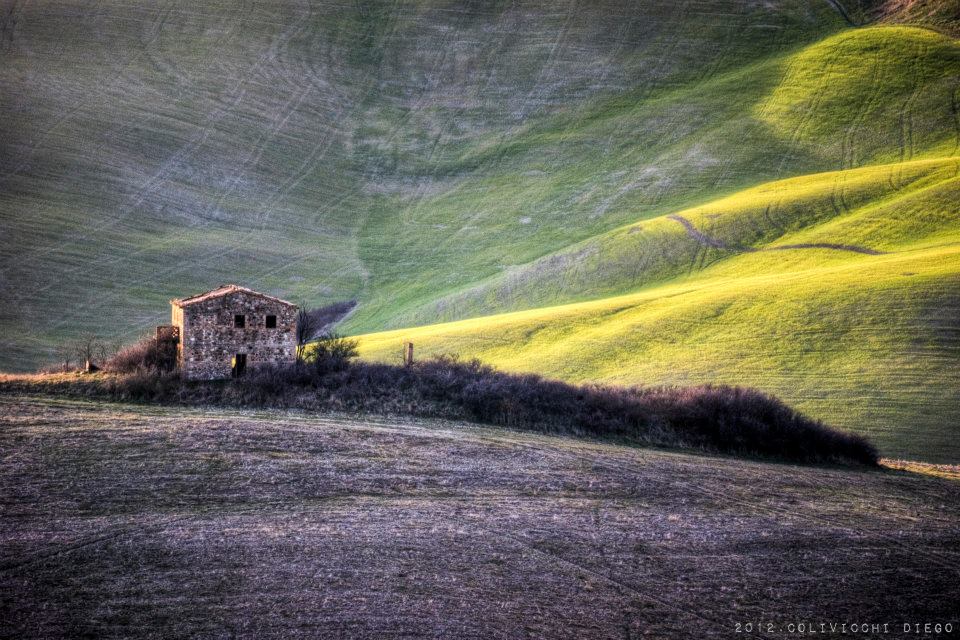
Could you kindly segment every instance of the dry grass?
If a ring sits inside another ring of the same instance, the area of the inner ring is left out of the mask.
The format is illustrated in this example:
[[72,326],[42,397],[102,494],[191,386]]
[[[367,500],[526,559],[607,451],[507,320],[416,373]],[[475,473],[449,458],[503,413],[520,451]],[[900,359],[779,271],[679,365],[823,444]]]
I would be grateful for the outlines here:
[[434,421],[359,420],[292,413],[177,409],[0,396],[0,496],[0,613],[5,637],[317,637],[540,638],[731,637],[738,622],[955,622],[960,596],[960,493],[953,481],[898,471],[857,471],[802,467],[632,449]]
[[935,464],[906,460],[881,459],[880,465],[892,469],[944,478],[957,481],[960,481],[960,465]]

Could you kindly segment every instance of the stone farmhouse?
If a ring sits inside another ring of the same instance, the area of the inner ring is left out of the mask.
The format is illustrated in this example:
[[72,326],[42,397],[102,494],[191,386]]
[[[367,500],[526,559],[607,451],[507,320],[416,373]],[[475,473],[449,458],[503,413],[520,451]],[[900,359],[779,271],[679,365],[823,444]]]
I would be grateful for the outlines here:
[[297,306],[289,302],[236,285],[225,285],[211,291],[186,298],[171,300],[172,312],[172,326],[157,327],[157,338],[176,339],[178,364],[183,378],[194,380],[211,380],[241,376],[247,368],[268,363],[276,364],[294,362],[296,353],[296,330]]

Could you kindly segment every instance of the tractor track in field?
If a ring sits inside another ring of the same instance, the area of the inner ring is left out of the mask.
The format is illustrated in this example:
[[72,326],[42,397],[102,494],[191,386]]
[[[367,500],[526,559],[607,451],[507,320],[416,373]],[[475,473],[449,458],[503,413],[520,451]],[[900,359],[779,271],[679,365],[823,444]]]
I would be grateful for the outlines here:
[[846,9],[839,0],[825,0],[844,20],[851,27],[861,26],[860,24],[853,20]]
[[622,458],[590,456],[582,448],[570,447],[561,450],[538,448],[521,437],[498,434],[496,438],[482,435],[476,437],[482,441],[509,443],[513,446],[532,451],[543,457],[557,461],[565,457],[578,459],[594,467],[600,467],[627,476],[634,476],[643,482],[654,482],[665,488],[680,486],[691,495],[697,495],[720,504],[743,507],[775,519],[779,517],[791,517],[800,520],[811,519],[824,525],[853,532],[869,533],[898,547],[915,556],[929,561],[949,571],[954,571],[960,578],[960,563],[953,559],[942,554],[912,547],[904,543],[894,536],[878,529],[845,523],[838,523],[830,519],[794,509],[769,505],[760,506],[753,502],[730,495],[726,491],[710,489],[701,483],[687,482],[675,476],[670,481],[658,477],[654,478],[640,472],[635,465],[627,464]]
[[703,233],[688,219],[677,214],[671,214],[666,217],[684,226],[688,236],[698,242],[701,246],[742,253],[751,253],[773,251],[809,249],[825,249],[850,252],[867,255],[883,255],[888,253],[863,246],[838,243],[797,243],[768,247],[758,248],[744,245],[728,243],[720,239]]

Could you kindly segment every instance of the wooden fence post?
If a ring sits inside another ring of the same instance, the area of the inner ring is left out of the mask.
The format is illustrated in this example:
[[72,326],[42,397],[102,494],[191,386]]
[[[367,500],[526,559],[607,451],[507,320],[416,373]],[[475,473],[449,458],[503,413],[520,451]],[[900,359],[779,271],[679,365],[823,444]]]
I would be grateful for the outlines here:
[[414,344],[411,342],[406,342],[404,350],[404,365],[408,366],[412,365],[414,361]]

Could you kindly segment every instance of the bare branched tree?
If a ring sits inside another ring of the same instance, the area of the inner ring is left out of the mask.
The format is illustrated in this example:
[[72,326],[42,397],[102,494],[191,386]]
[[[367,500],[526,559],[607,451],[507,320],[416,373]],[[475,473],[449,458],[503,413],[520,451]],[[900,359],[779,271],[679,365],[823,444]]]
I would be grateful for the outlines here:
[[79,361],[83,363],[84,369],[89,372],[100,368],[95,364],[106,360],[109,350],[106,342],[97,335],[93,333],[85,333],[76,339],[72,344],[72,351]]
[[302,363],[304,359],[307,344],[313,339],[318,332],[320,328],[315,318],[310,312],[305,303],[301,302],[298,309],[296,321],[295,337],[297,345],[296,348],[296,359],[297,363]]
[[60,370],[63,372],[69,372],[76,356],[74,346],[71,344],[64,344],[57,347],[55,351]]

